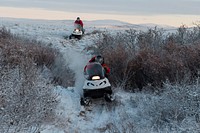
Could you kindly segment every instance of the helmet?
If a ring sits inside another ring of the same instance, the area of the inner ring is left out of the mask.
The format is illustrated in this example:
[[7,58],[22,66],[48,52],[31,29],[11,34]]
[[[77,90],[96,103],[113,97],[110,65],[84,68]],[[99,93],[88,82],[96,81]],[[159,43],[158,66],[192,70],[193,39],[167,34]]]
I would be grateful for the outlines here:
[[101,64],[105,63],[104,62],[104,58],[100,55],[97,55],[95,58],[95,62],[99,62]]
[[77,19],[80,19],[80,17],[77,17]]

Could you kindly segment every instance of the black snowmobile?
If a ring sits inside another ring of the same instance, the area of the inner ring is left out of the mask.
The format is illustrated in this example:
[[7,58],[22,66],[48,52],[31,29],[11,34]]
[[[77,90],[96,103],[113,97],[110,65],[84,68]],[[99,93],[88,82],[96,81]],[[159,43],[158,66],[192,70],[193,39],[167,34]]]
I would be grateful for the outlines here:
[[102,98],[106,98],[104,99],[108,102],[112,102],[114,99],[113,92],[111,88],[111,85],[109,81],[105,76],[105,71],[101,64],[96,62],[92,62],[92,63],[87,64],[86,69],[84,73],[85,79],[86,79],[84,83],[83,90],[83,97],[81,99],[81,105],[89,105],[91,103],[91,99]]
[[76,39],[81,39],[84,33],[83,32],[84,30],[80,24],[74,24],[74,29],[72,33],[69,37],[69,39],[73,39],[78,38]]

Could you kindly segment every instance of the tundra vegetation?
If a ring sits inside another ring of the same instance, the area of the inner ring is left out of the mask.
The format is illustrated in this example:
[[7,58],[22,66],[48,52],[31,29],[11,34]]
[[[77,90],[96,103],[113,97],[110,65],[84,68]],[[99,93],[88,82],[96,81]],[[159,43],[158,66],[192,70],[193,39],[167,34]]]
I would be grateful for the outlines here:
[[[160,29],[156,27],[145,31],[138,31],[131,29],[113,34],[106,32],[95,32],[98,37],[94,40],[94,44],[85,48],[95,54],[100,54],[105,57],[105,61],[111,69],[111,73],[108,77],[114,87],[119,88],[124,91],[136,94],[132,101],[137,109],[136,116],[131,117],[133,120],[123,125],[123,131],[118,132],[179,132],[183,133],[190,132],[200,132],[199,121],[200,123],[200,87],[199,83],[200,69],[200,25],[196,24],[192,29],[184,25],[180,26],[176,31],[170,32]],[[26,39],[10,33],[5,27],[0,28],[0,87],[0,132],[5,133],[25,132],[36,133],[40,131],[41,126],[46,124],[55,120],[55,114],[56,106],[59,101],[56,94],[53,89],[55,85],[60,85],[64,87],[73,86],[75,81],[74,76],[74,72],[69,68],[69,64],[65,64],[62,55],[56,50],[52,48],[46,47],[41,43],[33,40]],[[106,127],[106,131],[111,132],[116,131],[117,125],[110,123]],[[123,118],[126,119],[129,117],[125,114]]]

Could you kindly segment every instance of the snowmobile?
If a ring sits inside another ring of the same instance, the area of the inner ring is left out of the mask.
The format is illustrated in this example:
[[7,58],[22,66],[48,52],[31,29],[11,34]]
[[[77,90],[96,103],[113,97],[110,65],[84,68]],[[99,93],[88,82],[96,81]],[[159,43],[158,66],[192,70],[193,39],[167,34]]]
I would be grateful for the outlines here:
[[85,80],[83,88],[83,97],[81,99],[81,105],[87,105],[91,104],[91,99],[103,98],[108,102],[112,102],[114,99],[113,91],[112,91],[110,82],[109,81],[105,76],[105,70],[100,63],[96,62],[91,62],[86,65],[85,72],[84,71]]
[[69,39],[73,39],[78,38],[76,39],[81,39],[81,38],[83,34],[83,29],[81,25],[79,24],[74,24],[74,29],[72,33],[69,37]]

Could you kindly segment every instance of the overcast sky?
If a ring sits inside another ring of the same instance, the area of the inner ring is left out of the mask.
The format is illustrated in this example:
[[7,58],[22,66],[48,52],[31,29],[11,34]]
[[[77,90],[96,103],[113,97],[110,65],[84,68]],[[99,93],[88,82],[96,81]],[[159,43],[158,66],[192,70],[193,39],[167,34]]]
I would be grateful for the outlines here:
[[0,0],[0,7],[4,7],[27,8],[38,8],[46,10],[54,11],[71,12],[75,13],[102,14],[118,15],[135,16],[150,16],[159,15],[157,16],[164,15],[185,15],[189,16],[198,17],[197,19],[199,19],[200,9],[200,0]]

